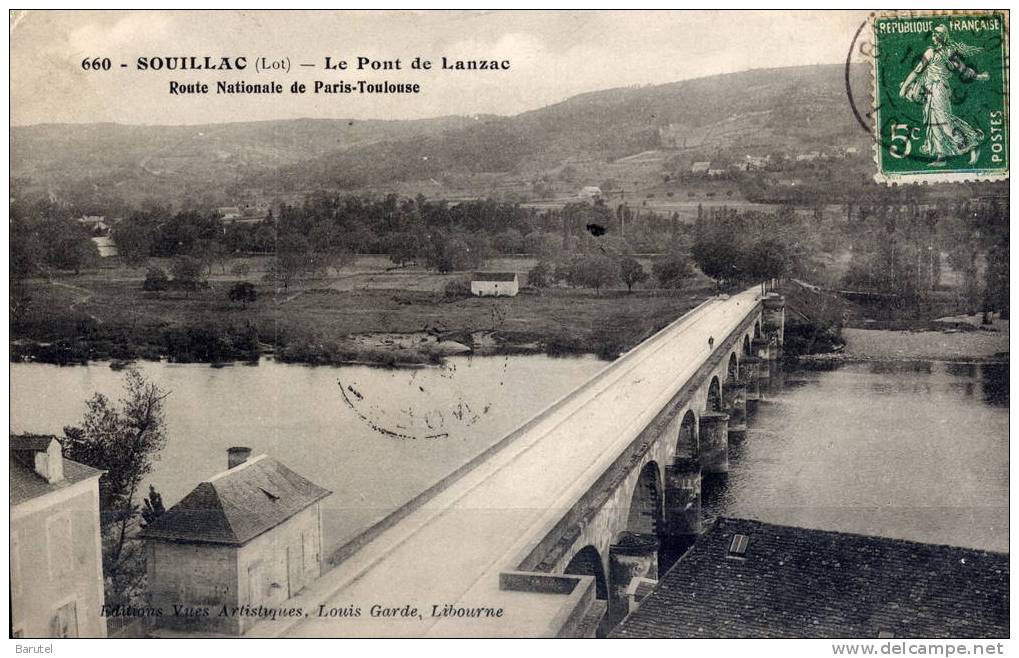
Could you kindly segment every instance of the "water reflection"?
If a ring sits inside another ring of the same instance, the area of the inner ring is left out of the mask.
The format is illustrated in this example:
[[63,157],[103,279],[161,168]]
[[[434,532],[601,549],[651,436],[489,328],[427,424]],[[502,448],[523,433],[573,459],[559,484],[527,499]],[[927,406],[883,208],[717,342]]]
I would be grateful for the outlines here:
[[730,472],[726,478],[705,478],[701,502],[708,520],[720,515],[756,518],[775,523],[877,535],[1003,551],[1008,551],[1008,416],[1009,380],[1007,364],[920,362],[856,362],[805,368],[787,372],[781,388],[772,387],[753,418],[745,441],[730,446]]
[[980,375],[982,383],[983,398],[986,403],[995,406],[1007,408],[1009,403],[1009,363],[995,363],[993,364],[983,364],[980,368]]

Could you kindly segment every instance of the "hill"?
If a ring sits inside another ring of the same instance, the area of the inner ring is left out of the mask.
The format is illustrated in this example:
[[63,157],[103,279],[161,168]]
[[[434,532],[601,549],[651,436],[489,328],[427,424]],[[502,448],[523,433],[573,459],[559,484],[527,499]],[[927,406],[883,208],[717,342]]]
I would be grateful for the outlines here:
[[[316,189],[360,189],[406,181],[425,181],[450,188],[453,181],[484,174],[536,179],[575,161],[610,162],[654,149],[665,149],[667,156],[708,157],[728,153],[796,153],[850,144],[865,149],[869,138],[856,122],[847,102],[842,65],[827,65],[749,71],[661,85],[620,88],[579,95],[554,105],[510,117],[449,117],[412,121],[299,120],[195,126],[47,125],[11,128],[12,170],[20,189],[91,195],[147,195],[179,201],[182,196],[223,204],[250,188],[277,195]],[[867,70],[862,65],[851,70],[854,89],[867,89]],[[659,176],[661,166],[649,168],[647,176]]]

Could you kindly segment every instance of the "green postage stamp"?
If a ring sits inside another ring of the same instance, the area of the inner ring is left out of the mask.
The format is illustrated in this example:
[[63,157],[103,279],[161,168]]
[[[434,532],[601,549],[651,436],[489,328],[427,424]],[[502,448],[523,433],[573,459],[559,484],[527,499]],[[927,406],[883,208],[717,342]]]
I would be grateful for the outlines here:
[[1007,179],[1009,166],[1008,115],[1008,11],[956,12],[934,11],[876,15],[873,20],[874,123],[876,146],[877,181],[892,183],[995,180]]

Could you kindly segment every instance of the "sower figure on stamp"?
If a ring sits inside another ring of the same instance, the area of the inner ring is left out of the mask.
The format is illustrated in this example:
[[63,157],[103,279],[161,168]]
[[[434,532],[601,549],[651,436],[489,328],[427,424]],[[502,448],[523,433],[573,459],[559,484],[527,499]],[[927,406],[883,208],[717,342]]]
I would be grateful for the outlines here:
[[962,57],[980,52],[981,48],[966,45],[952,40],[946,27],[941,24],[933,29],[931,47],[926,50],[916,66],[905,79],[899,89],[899,95],[907,99],[924,105],[925,141],[920,151],[935,158],[930,166],[945,166],[945,158],[970,153],[970,164],[977,162],[979,155],[979,145],[984,139],[984,133],[953,113],[950,81],[953,71],[958,71],[962,80],[967,81],[975,80],[984,81],[989,79],[989,73],[975,71],[963,62]]

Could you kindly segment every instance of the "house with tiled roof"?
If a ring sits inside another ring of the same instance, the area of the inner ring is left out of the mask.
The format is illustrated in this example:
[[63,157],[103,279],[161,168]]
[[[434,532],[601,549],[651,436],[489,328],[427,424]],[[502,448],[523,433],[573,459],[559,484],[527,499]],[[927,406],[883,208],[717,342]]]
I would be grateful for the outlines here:
[[775,525],[754,520],[721,518],[709,529],[612,633],[614,637],[631,638],[1009,638],[1009,555],[1000,553],[877,537]]
[[10,635],[15,638],[106,637],[107,627],[101,612],[104,601],[104,583],[100,535],[99,480],[104,472],[62,457],[61,443],[53,435],[10,435],[9,456],[10,529]]
[[[198,484],[189,494],[147,526],[142,535],[146,545],[149,603],[164,614],[154,619],[156,636],[163,630],[210,634],[241,635],[260,620],[256,610],[277,608],[321,575],[323,559],[321,501],[332,493],[304,478],[274,458],[263,454],[249,459],[250,449],[237,447],[228,451],[228,469]],[[240,610],[221,616],[223,605],[229,611]]]

